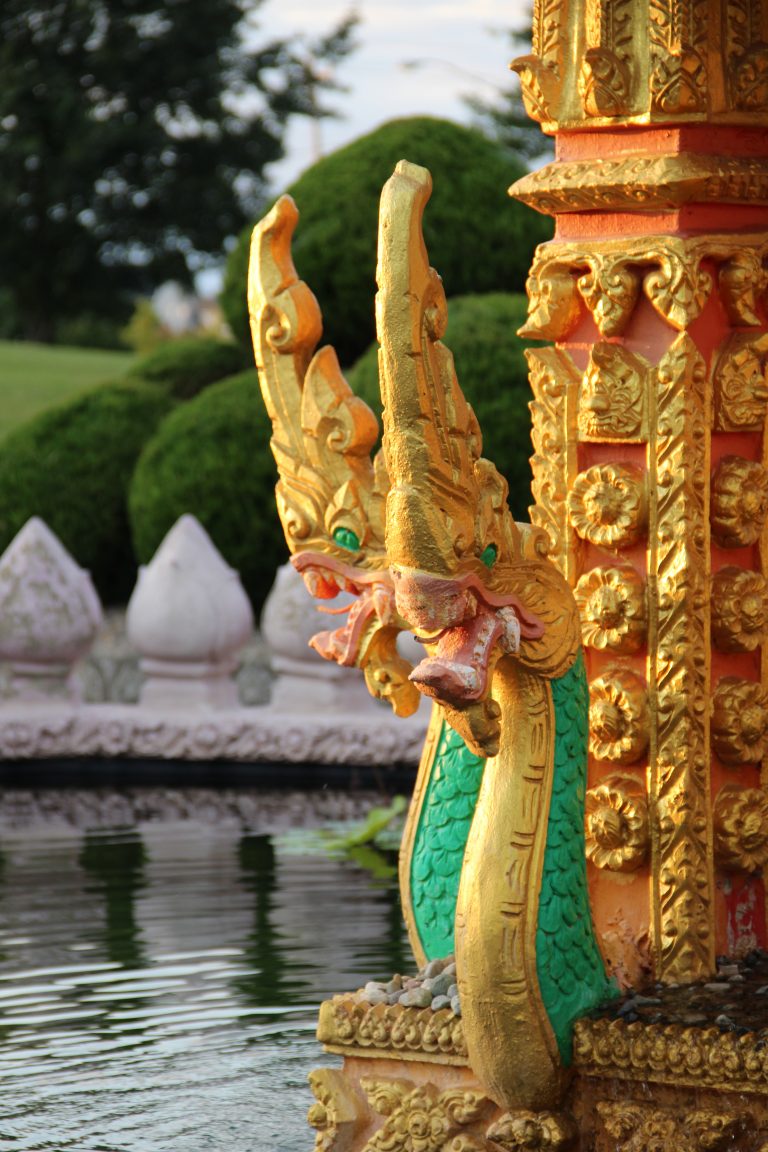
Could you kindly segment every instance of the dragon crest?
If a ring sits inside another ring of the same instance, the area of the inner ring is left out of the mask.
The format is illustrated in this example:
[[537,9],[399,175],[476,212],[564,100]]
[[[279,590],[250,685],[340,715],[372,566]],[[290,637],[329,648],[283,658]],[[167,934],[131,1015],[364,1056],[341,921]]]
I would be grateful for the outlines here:
[[448,720],[474,750],[489,756],[498,752],[498,707],[490,692],[497,661],[508,654],[546,678],[561,676],[575,659],[580,637],[578,618],[568,586],[545,556],[544,534],[526,525],[516,525],[507,506],[508,484],[490,461],[483,458],[480,427],[459,386],[450,351],[441,341],[447,322],[447,307],[441,279],[429,263],[422,232],[422,213],[432,191],[429,171],[401,160],[384,189],[381,202],[378,267],[377,326],[380,343],[380,380],[384,410],[384,449],[391,486],[387,499],[386,548],[398,611],[427,646],[428,654],[411,675],[412,682],[444,706]]
[[298,279],[291,255],[291,240],[299,215],[292,199],[284,195],[253,232],[248,287],[248,301],[255,358],[264,399],[273,427],[271,446],[278,470],[277,505],[293,563],[312,595],[328,601],[343,591],[352,595],[352,603],[326,610],[345,619],[337,628],[318,632],[311,644],[325,659],[363,668],[370,693],[389,701],[397,715],[410,715],[418,705],[418,692],[408,678],[412,666],[397,652],[396,640],[405,623],[398,618],[386,555],[384,520],[388,480],[381,452],[371,456],[379,432],[377,419],[365,403],[353,394],[343,376],[334,350],[328,345],[316,351],[322,328],[320,309],[309,287]]

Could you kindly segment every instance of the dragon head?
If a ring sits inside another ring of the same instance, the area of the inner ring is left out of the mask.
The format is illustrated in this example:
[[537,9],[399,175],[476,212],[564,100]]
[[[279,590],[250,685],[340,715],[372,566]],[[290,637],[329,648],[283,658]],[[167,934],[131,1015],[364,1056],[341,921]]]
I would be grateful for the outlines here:
[[420,691],[441,703],[451,724],[477,753],[495,756],[500,741],[499,709],[492,695],[493,674],[500,659],[513,658],[547,676],[561,675],[575,658],[579,642],[579,619],[566,581],[545,557],[544,533],[515,523],[507,506],[508,485],[492,463],[482,457],[482,438],[476,417],[459,388],[450,351],[441,341],[447,322],[447,306],[440,278],[429,264],[422,231],[423,211],[432,190],[429,171],[401,160],[382,193],[379,230],[377,324],[380,345],[380,379],[384,409],[384,449],[390,485],[386,509],[386,548],[397,610],[428,650],[409,678]]
[[319,305],[307,285],[298,279],[291,256],[291,240],[299,215],[292,198],[283,195],[252,235],[248,298],[253,344],[262,393],[273,427],[271,446],[278,470],[277,504],[292,561],[312,595],[322,600],[334,599],[342,592],[352,595],[351,603],[325,610],[342,618],[337,627],[318,632],[310,642],[319,654],[342,665],[362,667],[370,693],[389,702],[399,716],[415,712],[420,697],[409,677],[411,666],[397,651],[397,635],[407,626],[398,616],[386,555],[384,522],[388,479],[381,452],[371,458],[378,435],[378,422],[369,408],[353,394],[342,375],[334,349],[327,346],[315,351],[322,329]]

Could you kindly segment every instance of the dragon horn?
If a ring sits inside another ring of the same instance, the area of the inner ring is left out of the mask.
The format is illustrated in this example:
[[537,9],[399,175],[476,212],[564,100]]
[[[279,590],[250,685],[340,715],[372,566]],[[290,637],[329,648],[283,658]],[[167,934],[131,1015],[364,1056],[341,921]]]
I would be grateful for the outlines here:
[[507,507],[507,484],[491,462],[483,459],[480,427],[458,384],[451,352],[441,341],[447,325],[447,304],[439,274],[430,266],[422,232],[422,216],[433,185],[428,170],[402,160],[383,189],[379,221],[377,329],[380,346],[380,380],[384,410],[384,450],[391,483],[386,519],[393,529],[387,541],[389,562],[447,578],[473,573],[487,582],[488,570],[482,558],[489,546],[501,567],[520,558],[521,540]]
[[264,401],[274,428],[270,445],[278,468],[277,505],[290,551],[323,551],[350,561],[350,553],[335,543],[339,532],[364,544],[383,554],[382,471],[375,472],[370,456],[378,435],[377,420],[365,403],[354,395],[342,376],[334,350],[328,346],[314,352],[322,330],[320,309],[310,288],[299,280],[291,256],[291,240],[299,215],[292,198],[284,195],[253,231],[248,280],[248,302],[255,359]]

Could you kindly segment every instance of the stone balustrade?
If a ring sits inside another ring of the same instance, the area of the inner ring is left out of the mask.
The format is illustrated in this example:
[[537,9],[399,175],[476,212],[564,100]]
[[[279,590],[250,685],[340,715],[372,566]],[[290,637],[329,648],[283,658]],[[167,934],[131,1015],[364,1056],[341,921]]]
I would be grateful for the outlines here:
[[[90,657],[103,622],[102,608],[88,573],[81,570],[51,530],[37,517],[29,521],[0,558],[0,660],[3,675],[0,702],[0,757],[7,760],[88,757],[376,764],[417,761],[428,718],[425,712],[401,721],[368,695],[360,673],[324,662],[306,643],[318,626],[315,606],[290,564],[281,567],[263,611],[260,634],[254,632],[252,610],[237,573],[228,566],[199,522],[188,514],[175,524],[139,577],[125,615],[125,636],[116,628],[114,613],[109,618],[112,651],[120,649],[109,675],[128,683],[121,700],[91,698],[110,695],[97,657]],[[244,650],[257,651],[255,666],[260,695],[269,685],[269,700],[255,705],[242,703],[237,680],[253,686],[254,666],[243,668]]]

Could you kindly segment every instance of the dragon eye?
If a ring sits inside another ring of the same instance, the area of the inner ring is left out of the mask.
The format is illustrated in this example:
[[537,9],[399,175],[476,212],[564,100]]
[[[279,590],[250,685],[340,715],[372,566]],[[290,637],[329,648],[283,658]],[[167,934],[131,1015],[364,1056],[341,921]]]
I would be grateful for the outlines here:
[[333,535],[333,540],[341,547],[352,552],[360,551],[360,541],[358,536],[353,530],[343,527],[339,527],[334,530]]
[[495,564],[498,554],[498,550],[495,544],[491,544],[487,545],[481,554],[480,559],[483,564],[490,569]]

